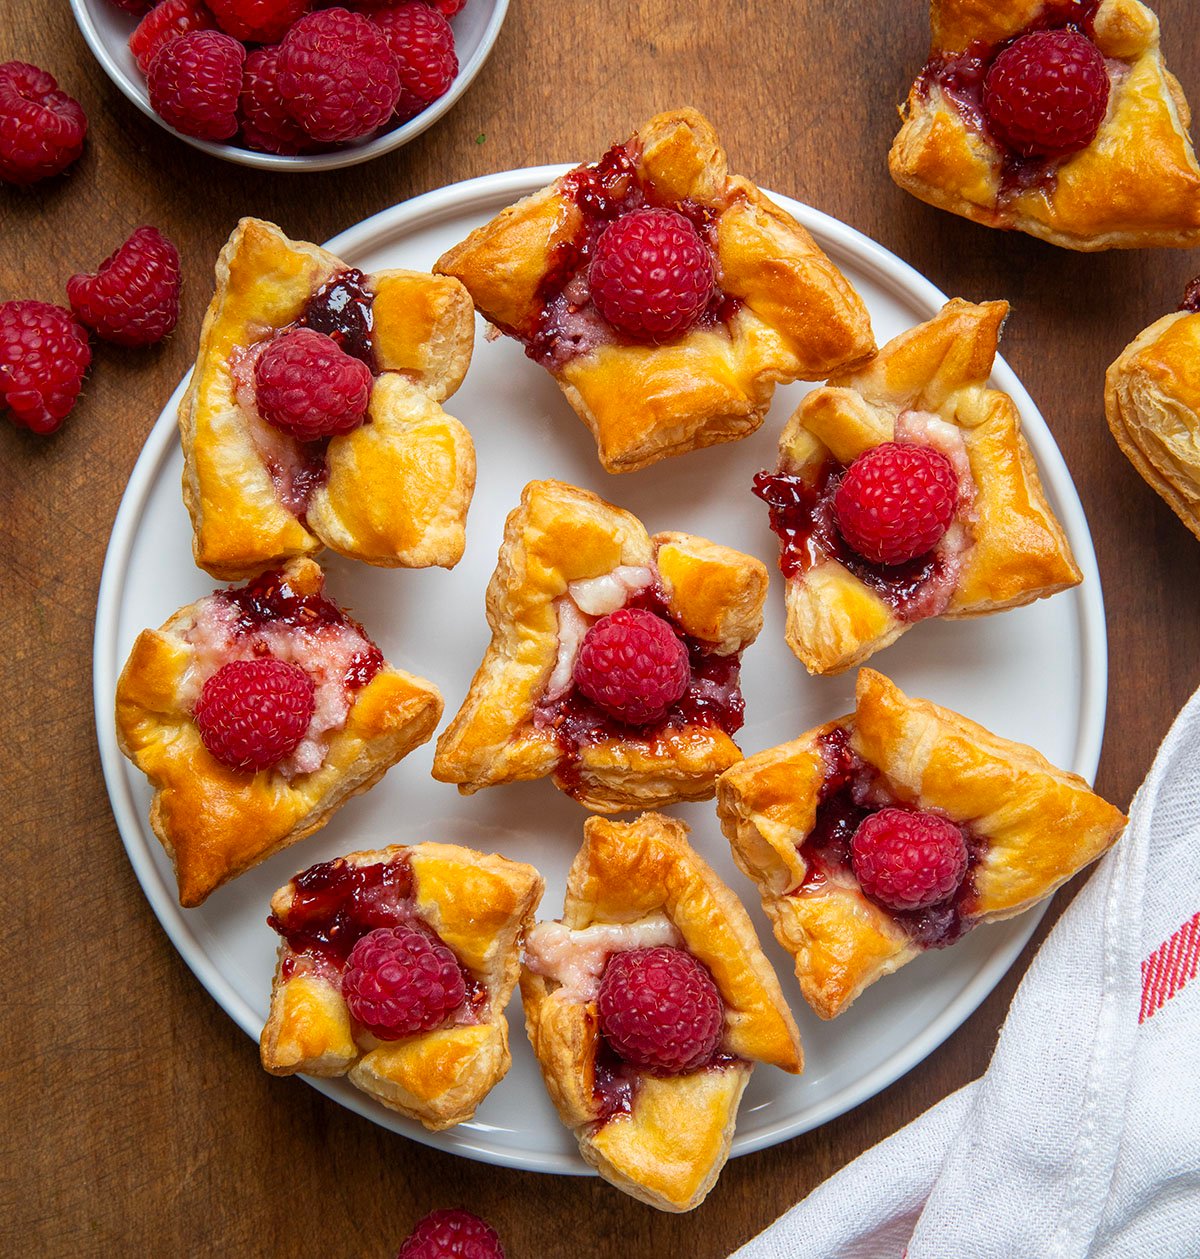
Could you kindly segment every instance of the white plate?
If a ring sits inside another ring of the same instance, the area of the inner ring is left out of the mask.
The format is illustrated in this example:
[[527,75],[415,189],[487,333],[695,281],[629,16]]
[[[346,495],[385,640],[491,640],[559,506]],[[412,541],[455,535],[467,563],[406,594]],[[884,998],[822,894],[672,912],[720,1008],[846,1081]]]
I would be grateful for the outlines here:
[[472,0],[451,20],[460,72],[445,94],[410,121],[363,143],[352,144],[323,153],[290,156],[262,153],[231,143],[214,143],[185,135],[171,128],[151,107],[146,82],[128,47],[128,39],[140,20],[108,0],[70,0],[75,21],[97,61],[123,94],[148,117],[186,143],[206,153],[242,165],[279,171],[325,171],[354,165],[395,150],[415,138],[444,115],[466,91],[491,53],[507,11],[509,0]]
[[[170,867],[146,822],[150,794],[143,776],[118,754],[111,721],[115,680],[134,637],[215,585],[190,563],[190,526],[180,498],[181,457],[174,424],[181,384],[153,430],[131,478],[113,530],[99,597],[94,668],[99,743],[114,812],[134,869],[163,927],[203,985],[250,1036],[258,1038],[268,1005],[276,939],[264,922],[270,893],[300,868],[354,849],[433,839],[460,842],[533,862],[548,878],[541,916],[558,916],[568,866],[580,842],[584,811],[544,781],[493,788],[466,799],[431,779],[432,743],[416,751],[371,792],[349,803],[323,831],[216,892],[199,910],[180,911]],[[482,602],[508,512],[531,477],[555,477],[595,490],[638,514],[651,530],[686,529],[756,553],[776,572],[777,549],[764,506],[749,493],[753,472],[775,465],[777,433],[807,386],[782,387],[764,429],[741,443],[711,448],[633,475],[612,478],[599,469],[592,440],[550,379],[508,338],[490,344],[480,335],[466,383],[448,406],[470,426],[477,447],[479,475],[464,559],[454,571],[395,572],[330,560],[330,591],[355,610],[391,661],[437,682],[453,715],[488,640]],[[1079,500],[1047,426],[1009,368],[998,360],[993,381],[1016,399],[1046,486],[1086,577],[1082,588],[1018,611],[974,621],[923,624],[873,661],[910,691],[951,705],[1003,735],[1035,744],[1053,761],[1091,778],[1098,762],[1106,699],[1106,647],[1103,605],[1093,549]],[[747,902],[802,1026],[808,1067],[799,1079],[760,1066],[743,1102],[734,1154],[762,1148],[825,1122],[864,1101],[923,1059],[966,1019],[1009,967],[1035,927],[1038,914],[978,929],[950,951],[930,952],[865,993],[845,1016],[824,1024],[801,1001],[788,958],[775,944],[753,889],[734,867],[710,803],[675,809],[692,825],[694,843]],[[544,1092],[515,1001],[511,1007],[513,1066],[470,1123],[436,1136],[384,1109],[343,1081],[311,1081],[338,1102],[395,1131],[470,1157],[539,1171],[586,1172]],[[342,258],[369,271],[394,266],[422,268],[501,208],[567,169],[549,167],[493,175],[430,193],[373,217],[329,243]],[[782,581],[774,577],[764,631],[744,660],[747,723],[739,739],[748,753],[772,746],[852,708],[853,677],[811,680],[783,643]],[[945,298],[911,268],[850,228],[784,197],[776,198],[808,227],[865,297],[880,342],[936,312]],[[244,1069],[255,1069],[256,1050],[246,1045]]]

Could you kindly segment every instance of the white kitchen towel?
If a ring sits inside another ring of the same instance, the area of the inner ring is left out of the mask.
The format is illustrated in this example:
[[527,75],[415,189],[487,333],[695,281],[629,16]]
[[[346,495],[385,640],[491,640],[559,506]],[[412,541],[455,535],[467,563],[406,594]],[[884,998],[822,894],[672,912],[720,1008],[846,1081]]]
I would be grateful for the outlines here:
[[1200,691],[1179,715],[1132,806],[1129,828],[1048,936],[1018,990],[987,1073],[836,1174],[733,1257],[737,1259],[1134,1259],[1200,1259],[1200,880]]

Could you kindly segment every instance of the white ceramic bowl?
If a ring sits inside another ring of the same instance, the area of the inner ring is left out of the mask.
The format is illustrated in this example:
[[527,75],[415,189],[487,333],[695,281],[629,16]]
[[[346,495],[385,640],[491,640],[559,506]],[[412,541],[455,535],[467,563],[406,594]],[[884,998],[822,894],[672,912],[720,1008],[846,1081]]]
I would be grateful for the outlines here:
[[401,147],[441,118],[465,92],[491,52],[507,12],[508,0],[470,0],[464,9],[451,19],[459,62],[459,74],[446,94],[411,120],[368,141],[312,155],[286,156],[257,152],[229,143],[214,143],[187,136],[169,127],[151,108],[146,83],[127,45],[138,20],[108,0],[70,0],[74,17],[93,54],[113,82],[143,113],[190,145],[206,153],[242,165],[277,171],[316,171],[336,169],[366,161]]

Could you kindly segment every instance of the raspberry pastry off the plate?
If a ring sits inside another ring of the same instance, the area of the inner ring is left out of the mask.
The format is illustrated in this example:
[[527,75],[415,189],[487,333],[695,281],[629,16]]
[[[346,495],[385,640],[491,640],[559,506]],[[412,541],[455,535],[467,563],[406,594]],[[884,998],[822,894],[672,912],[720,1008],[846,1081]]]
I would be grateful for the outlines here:
[[744,719],[739,677],[741,651],[758,636],[768,579],[765,568],[750,556],[684,533],[648,534],[637,518],[588,492],[552,480],[527,485],[519,507],[509,514],[498,562],[485,598],[492,639],[461,710],[439,738],[433,775],[468,794],[496,784],[553,775],[556,785],[590,809],[603,813],[712,797],[716,776],[742,757],[732,737]]
[[551,1097],[564,1123],[574,1132],[584,1159],[617,1187],[660,1210],[679,1212],[696,1208],[714,1184],[728,1155],[741,1096],[757,1061],[797,1074],[803,1063],[798,1030],[743,905],[687,843],[688,827],[676,820],[649,812],[628,825],[593,817],[585,823],[585,842],[570,871],[562,920],[538,924],[528,935],[521,986],[527,1029]]
[[803,995],[817,1013],[828,1020],[843,1012],[866,987],[929,949],[950,946],[976,925],[1011,918],[1045,898],[1115,843],[1126,822],[1121,812],[1094,794],[1082,777],[1056,769],[1034,749],[999,737],[948,709],[904,695],[892,682],[870,668],[859,672],[855,713],[749,758],[721,777],[717,810],[739,867],[757,884],[778,940],[792,954]]
[[909,95],[888,163],[897,185],[928,203],[991,227],[1016,229],[1066,248],[1087,251],[1115,248],[1200,245],[1200,170],[1189,134],[1190,112],[1180,84],[1164,67],[1157,16],[1139,0],[931,0],[932,53]]
[[1189,286],[1180,310],[1157,321],[1138,336],[1109,368],[1106,383],[1106,409],[1109,426],[1119,446],[1141,476],[1160,495],[1192,533],[1200,538],[1200,277]]
[[510,208],[441,257],[434,270],[461,279],[490,323],[522,342],[529,357],[545,366],[597,440],[600,461],[608,472],[627,472],[695,449],[748,436],[761,425],[777,382],[820,379],[869,355],[875,349],[868,316],[860,297],[804,229],[746,179],[728,174],[726,156],[710,123],[692,109],[659,114],[592,166],[581,166]]
[[475,326],[467,293],[455,280],[409,271],[387,271],[368,277],[315,245],[288,240],[275,225],[244,218],[219,256],[216,291],[204,321],[196,364],[178,415],[185,459],[183,491],[194,529],[193,550],[197,564],[220,579],[247,577],[293,557],[329,549],[378,566],[453,567],[463,552],[465,519],[475,481],[474,447],[465,428],[439,406],[459,387],[470,361]]
[[932,320],[898,336],[858,373],[834,378],[805,398],[781,435],[779,470],[755,477],[754,491],[769,504],[772,527],[781,539],[780,567],[787,581],[787,642],[812,674],[836,673],[862,662],[926,617],[968,618],[1016,607],[1076,585],[1082,580],[1061,527],[1047,503],[1011,397],[987,386],[1008,306],[1000,301],[977,305],[954,299]]
[[374,1099],[436,1131],[468,1120],[511,1064],[504,1011],[518,978],[520,941],[531,923],[545,884],[534,867],[455,845],[424,843],[356,853],[316,865],[297,875],[272,898],[270,924],[282,938],[267,1021],[259,1042],[263,1067],[275,1075],[343,1076]]
[[147,775],[155,791],[150,813],[151,827],[174,862],[182,906],[197,906],[218,886],[322,827],[347,799],[373,786],[391,766],[431,737],[442,711],[442,697],[432,684],[389,666],[363,629],[323,593],[324,577],[316,562],[297,559],[241,588],[220,590],[180,610],[160,629],[140,633],[117,683],[116,728],[120,749]]

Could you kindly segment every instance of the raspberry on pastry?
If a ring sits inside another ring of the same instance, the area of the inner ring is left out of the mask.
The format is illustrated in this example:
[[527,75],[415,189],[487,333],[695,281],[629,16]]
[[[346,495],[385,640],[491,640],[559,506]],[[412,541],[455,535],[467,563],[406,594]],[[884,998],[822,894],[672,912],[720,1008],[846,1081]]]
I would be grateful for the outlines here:
[[910,698],[880,673],[865,668],[858,672],[855,713],[807,732],[794,741],[752,756],[723,775],[718,785],[718,814],[739,868],[756,883],[779,943],[793,955],[802,994],[818,1015],[829,1020],[845,1010],[866,987],[928,950],[949,947],[978,925],[1013,917],[1041,901],[1115,843],[1126,822],[1120,811],[1094,794],[1082,777],[1057,769],[1032,748],[998,737],[958,714],[924,700]]
[[743,905],[687,842],[688,827],[674,819],[648,812],[629,824],[593,817],[584,824],[584,843],[569,873],[562,920],[540,923],[527,934],[521,988],[527,1028],[549,1093],[565,1125],[573,1131],[584,1159],[621,1190],[663,1211],[682,1212],[697,1207],[714,1184],[727,1157],[742,1093],[757,1061],[796,1074],[803,1068],[799,1033]]
[[87,119],[79,103],[60,89],[54,77],[36,66],[15,60],[0,64],[0,181],[23,186],[59,174],[81,156],[87,129]]
[[1193,247],[1200,243],[1200,170],[1188,131],[1190,114],[1181,86],[1163,63],[1158,18],[1142,0],[1076,0],[1016,0],[987,6],[975,0],[931,0],[932,51],[913,87],[888,161],[897,185],[930,204],[992,227],[1019,230],[1062,247],[1081,251],[1150,246]]
[[325,594],[323,573],[306,557],[240,587],[220,590],[178,611],[160,630],[146,630],[137,638],[117,684],[116,725],[120,748],[147,776],[155,790],[150,811],[151,826],[174,862],[182,906],[198,906],[214,889],[285,847],[320,829],[350,797],[368,789],[394,764],[431,737],[442,710],[442,698],[432,684],[389,666],[364,629]]
[[184,498],[193,522],[193,552],[198,565],[223,580],[244,577],[325,547],[371,564],[393,567],[454,566],[465,544],[465,519],[475,480],[474,448],[467,430],[439,405],[459,387],[470,359],[475,326],[468,295],[457,281],[399,269],[368,276],[315,245],[289,240],[276,226],[254,219],[243,219],[217,261],[217,287],[205,319],[192,380],[178,412],[185,461]]
[[178,320],[181,277],[178,249],[154,227],[144,226],[134,231],[128,239],[103,262],[95,274],[76,273],[67,281],[67,295],[76,317],[103,339],[119,345],[139,347],[157,343],[173,331]]
[[45,435],[58,429],[75,404],[93,355],[86,332],[67,310],[49,303],[27,300],[0,303],[0,402],[15,425]]
[[466,1121],[510,1066],[505,1010],[520,972],[519,941],[530,926],[544,886],[540,875],[530,866],[455,845],[426,843],[355,853],[310,867],[294,877],[272,897],[269,923],[281,938],[269,1014],[260,1039],[263,1068],[276,1075],[348,1076],[350,1082],[376,1100],[436,1131]]
[[434,270],[463,280],[481,314],[551,373],[597,442],[600,462],[608,472],[628,472],[692,450],[745,437],[761,426],[777,382],[820,378],[864,360],[875,348],[867,312],[856,292],[803,228],[748,180],[728,173],[727,158],[710,123],[693,109],[660,114],[593,164],[579,167],[504,212],[442,256]]
[[744,721],[739,658],[760,630],[768,575],[757,559],[682,532],[650,536],[637,518],[584,490],[551,481],[530,483],[507,521],[498,563],[487,594],[487,615],[493,637],[459,712],[438,740],[433,772],[438,781],[455,783],[464,795],[500,783],[551,776],[556,786],[593,811],[606,813],[711,797],[716,776],[742,756],[732,738]]
[[955,299],[932,320],[896,337],[859,371],[833,378],[804,399],[781,434],[779,468],[757,475],[752,489],[769,506],[771,526],[780,538],[780,569],[786,580],[787,642],[812,674],[836,673],[861,663],[925,618],[977,616],[1029,603],[1078,584],[1082,579],[1060,525],[1047,502],[1011,398],[987,386],[1008,306],[1003,301],[976,305]]

